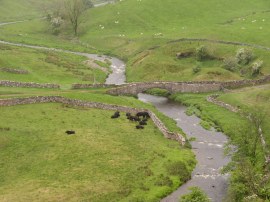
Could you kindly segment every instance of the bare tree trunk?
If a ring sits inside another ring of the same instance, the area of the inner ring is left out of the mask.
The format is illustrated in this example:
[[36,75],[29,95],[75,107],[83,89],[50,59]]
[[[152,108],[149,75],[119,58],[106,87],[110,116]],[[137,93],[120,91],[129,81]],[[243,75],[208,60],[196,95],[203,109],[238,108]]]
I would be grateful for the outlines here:
[[80,20],[83,14],[89,7],[87,7],[86,2],[87,1],[81,0],[65,0],[65,9],[66,15],[72,26],[75,37],[78,33],[78,29],[80,22]]

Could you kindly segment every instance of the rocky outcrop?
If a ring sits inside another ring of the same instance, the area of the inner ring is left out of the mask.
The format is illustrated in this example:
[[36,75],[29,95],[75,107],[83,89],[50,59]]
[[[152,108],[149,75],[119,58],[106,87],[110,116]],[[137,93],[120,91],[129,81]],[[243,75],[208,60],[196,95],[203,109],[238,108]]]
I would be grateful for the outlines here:
[[20,82],[4,80],[1,80],[0,82],[0,86],[11,87],[15,87],[36,88],[48,88],[59,89],[60,87],[60,85],[56,84],[51,84],[47,83],[43,84],[31,82]]
[[123,106],[107,104],[102,103],[85,101],[73,99],[71,99],[59,96],[38,96],[36,97],[20,98],[4,99],[0,99],[0,106],[10,106],[26,104],[47,103],[60,103],[76,107],[96,108],[98,109],[109,110],[125,112],[134,113],[134,114],[142,111],[148,112],[148,113],[153,121],[157,128],[161,131],[165,138],[174,140],[178,141],[181,145],[185,145],[185,137],[178,133],[170,132],[160,119],[151,111],[146,109],[140,109]]

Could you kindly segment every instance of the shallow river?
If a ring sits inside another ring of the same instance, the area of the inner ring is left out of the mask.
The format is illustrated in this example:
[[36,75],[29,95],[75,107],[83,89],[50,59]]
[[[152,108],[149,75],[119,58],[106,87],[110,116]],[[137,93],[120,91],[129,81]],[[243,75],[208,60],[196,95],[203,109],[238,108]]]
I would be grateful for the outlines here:
[[179,201],[179,196],[183,195],[189,191],[188,188],[193,186],[197,186],[204,190],[213,202],[220,202],[224,196],[225,196],[228,184],[228,175],[221,175],[220,172],[221,168],[228,163],[230,159],[223,155],[224,151],[224,146],[227,141],[227,137],[223,134],[219,132],[211,131],[206,130],[200,126],[200,119],[195,116],[187,116],[185,113],[186,107],[178,103],[171,101],[166,98],[144,94],[139,94],[138,97],[140,101],[151,103],[160,111],[177,122],[177,125],[187,134],[188,138],[195,137],[196,139],[195,141],[191,142],[193,149],[192,149],[196,156],[198,163],[192,174],[192,179],[185,184],[179,188],[174,192],[162,200],[162,202],[174,202]]

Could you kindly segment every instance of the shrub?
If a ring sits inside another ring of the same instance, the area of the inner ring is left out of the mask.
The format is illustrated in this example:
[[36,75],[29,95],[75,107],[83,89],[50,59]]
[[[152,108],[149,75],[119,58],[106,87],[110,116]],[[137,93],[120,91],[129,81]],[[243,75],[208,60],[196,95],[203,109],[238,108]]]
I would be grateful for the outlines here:
[[201,117],[201,112],[196,106],[192,105],[188,107],[185,113],[189,116],[196,115],[194,116]]
[[207,130],[211,130],[212,126],[211,123],[210,123],[207,121],[202,120],[201,119],[200,124],[203,128]]
[[193,73],[195,74],[201,71],[201,67],[199,65],[195,65],[197,66],[193,67]]
[[242,48],[238,49],[238,50],[236,54],[236,58],[239,64],[243,64],[245,65],[250,63],[250,62],[253,58],[253,51],[251,49]]
[[210,202],[209,198],[207,196],[200,188],[196,187],[192,187],[190,188],[191,192],[190,193],[182,196],[179,201],[182,202]]
[[178,162],[169,163],[171,164],[167,165],[167,171],[169,175],[179,176],[178,177],[182,180],[180,181],[184,182],[188,181],[191,177],[191,176],[185,164],[186,163],[184,163],[180,161],[176,161]]
[[201,61],[202,60],[207,59],[209,56],[209,52],[206,46],[202,45],[197,48],[196,49],[196,54],[197,60]]
[[224,65],[223,63],[224,68],[230,71],[235,71],[237,69],[238,65],[238,60],[236,58],[232,57],[228,57],[223,60]]
[[262,60],[258,60],[258,61],[253,62],[251,66],[252,75],[254,76],[259,74],[261,71],[261,69],[263,65],[263,61]]
[[160,175],[159,176],[156,182],[155,181],[155,185],[160,186],[166,186],[170,187],[173,186],[173,182],[172,181],[168,176],[163,176],[162,174]]

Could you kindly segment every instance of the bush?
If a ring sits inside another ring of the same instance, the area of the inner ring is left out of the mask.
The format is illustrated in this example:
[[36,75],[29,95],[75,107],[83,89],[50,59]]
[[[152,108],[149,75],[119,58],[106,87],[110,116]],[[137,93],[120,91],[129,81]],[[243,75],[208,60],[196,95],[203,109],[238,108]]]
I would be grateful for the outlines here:
[[254,76],[259,74],[261,71],[261,69],[263,65],[263,61],[262,60],[258,60],[258,61],[253,62],[251,66],[252,75]]
[[207,130],[211,130],[212,126],[210,122],[202,120],[201,119],[200,124],[203,128]]
[[164,176],[161,174],[158,178],[156,182],[155,181],[155,185],[160,186],[166,186],[171,187],[173,186],[173,182],[172,181],[168,176]]
[[236,54],[236,58],[239,64],[241,64],[245,65],[250,63],[250,62],[253,58],[253,51],[251,49],[242,48],[238,49],[238,50]]
[[184,195],[180,198],[179,202],[210,202],[209,198],[207,196],[200,188],[196,187],[192,187],[190,188],[191,192],[188,194]]
[[196,50],[196,54],[197,60],[201,61],[202,60],[207,59],[209,56],[209,52],[206,46],[203,45],[199,46]]
[[229,57],[225,58],[223,62],[224,62],[224,68],[230,71],[235,71],[237,69],[238,65],[238,60],[236,58],[232,57]]
[[184,182],[188,181],[191,177],[190,173],[187,168],[185,164],[186,163],[184,163],[180,161],[176,161],[178,162],[169,163],[171,164],[167,165],[167,171],[169,175],[179,176],[178,177],[182,180],[180,181]]
[[195,65],[197,66],[193,67],[193,73],[195,74],[201,71],[201,67],[199,65]]

